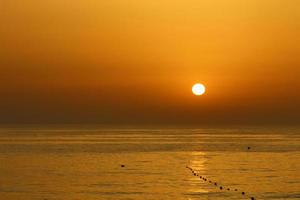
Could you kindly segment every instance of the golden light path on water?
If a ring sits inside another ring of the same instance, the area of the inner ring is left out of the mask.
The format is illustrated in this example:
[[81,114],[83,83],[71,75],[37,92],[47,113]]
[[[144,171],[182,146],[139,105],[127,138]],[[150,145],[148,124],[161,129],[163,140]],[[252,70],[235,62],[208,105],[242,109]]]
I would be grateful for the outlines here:
[[[205,155],[207,155],[203,152],[192,152],[191,154],[191,158],[193,158],[187,165],[196,171],[201,174],[206,174],[205,161]],[[190,179],[189,179],[192,184],[193,188],[192,186],[189,190],[190,193],[209,193],[209,190],[204,187],[199,187],[200,180],[199,177],[195,176],[190,176]]]

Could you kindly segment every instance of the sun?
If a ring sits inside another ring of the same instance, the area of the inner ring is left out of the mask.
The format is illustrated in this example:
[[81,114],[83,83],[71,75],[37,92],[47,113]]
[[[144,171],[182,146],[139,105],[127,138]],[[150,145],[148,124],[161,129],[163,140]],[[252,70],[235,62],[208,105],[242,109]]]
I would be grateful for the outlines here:
[[206,90],[204,85],[200,83],[196,83],[198,84],[193,85],[192,90],[193,93],[197,96],[203,95],[204,94]]

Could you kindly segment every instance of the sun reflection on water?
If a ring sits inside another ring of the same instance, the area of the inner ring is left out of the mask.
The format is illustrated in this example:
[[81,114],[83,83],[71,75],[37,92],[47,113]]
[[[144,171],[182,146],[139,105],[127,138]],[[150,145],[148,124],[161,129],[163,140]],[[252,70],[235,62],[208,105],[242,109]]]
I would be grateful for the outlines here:
[[[191,159],[188,165],[190,167],[198,174],[203,174],[203,176],[207,172],[205,164],[206,162],[206,153],[202,152],[196,152],[196,151],[191,153]],[[198,176],[190,176],[189,180],[191,184],[191,187],[189,188],[189,192],[195,194],[202,194],[207,193],[210,191],[206,188],[208,187],[200,181]]]

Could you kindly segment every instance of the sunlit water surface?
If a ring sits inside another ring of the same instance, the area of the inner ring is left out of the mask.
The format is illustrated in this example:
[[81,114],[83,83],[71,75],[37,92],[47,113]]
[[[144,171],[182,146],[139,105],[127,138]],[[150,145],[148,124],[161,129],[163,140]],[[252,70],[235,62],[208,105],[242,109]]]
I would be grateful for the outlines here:
[[[57,129],[35,128],[1,128],[0,133],[0,199],[11,200],[47,200],[69,199],[74,200],[93,200],[98,199],[125,200],[150,199],[157,200],[164,199],[177,200],[182,199],[186,200],[209,199],[213,200],[224,199],[249,199],[253,197],[257,199],[300,199],[300,129],[135,129],[103,129],[63,128]],[[207,182],[194,175],[185,166],[193,168],[196,173],[206,178]],[[218,182],[218,187],[208,181]],[[220,190],[219,185],[225,189]],[[247,193],[243,196],[241,192]]]

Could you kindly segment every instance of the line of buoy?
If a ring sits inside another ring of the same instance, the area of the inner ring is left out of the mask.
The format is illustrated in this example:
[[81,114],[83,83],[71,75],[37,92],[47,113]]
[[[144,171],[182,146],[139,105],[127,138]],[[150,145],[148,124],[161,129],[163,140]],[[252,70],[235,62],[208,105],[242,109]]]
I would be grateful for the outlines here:
[[[190,169],[191,171],[194,175],[195,176],[199,176],[201,180],[202,179],[204,181],[209,181],[209,183],[212,183],[216,186],[218,186],[218,183],[217,182],[213,182],[210,180],[209,180],[203,176],[202,176],[198,174],[190,167],[186,166],[186,168]],[[223,186],[220,185],[219,188],[221,190],[223,190]],[[246,194],[245,192],[241,192],[241,193],[244,197]],[[255,199],[254,197],[250,197],[251,200],[255,200]],[[229,188],[227,188],[227,191],[231,191],[231,189]],[[234,189],[234,191],[238,191],[238,189]]]

